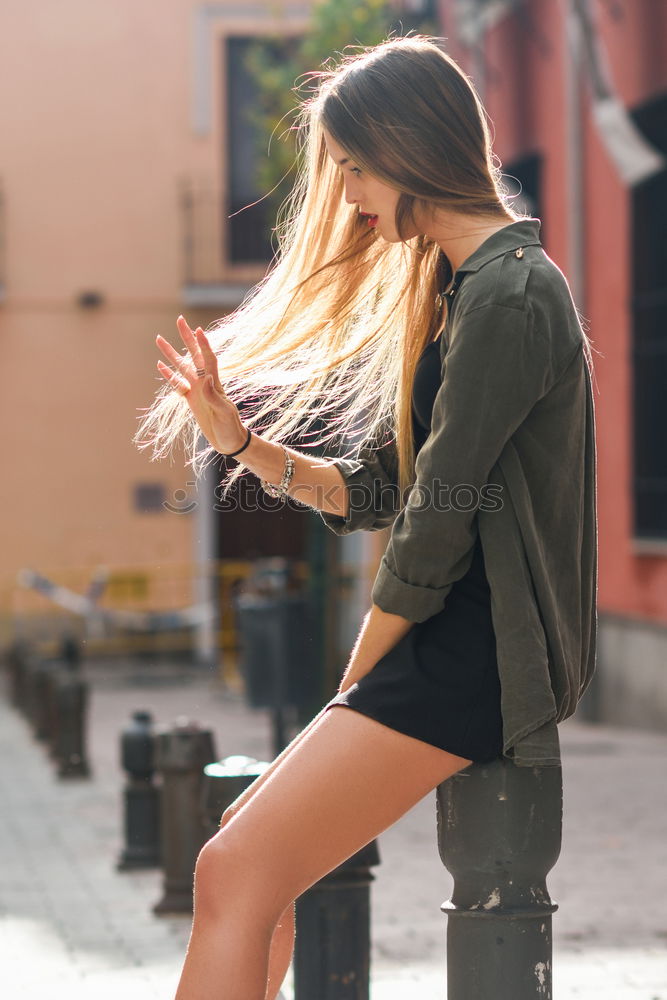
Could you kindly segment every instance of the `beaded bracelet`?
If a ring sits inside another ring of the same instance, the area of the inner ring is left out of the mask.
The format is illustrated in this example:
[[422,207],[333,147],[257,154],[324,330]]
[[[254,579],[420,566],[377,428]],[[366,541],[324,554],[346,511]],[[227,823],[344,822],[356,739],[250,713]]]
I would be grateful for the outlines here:
[[284,445],[281,445],[285,456],[285,464],[280,484],[276,486],[269,484],[266,480],[260,479],[260,484],[264,491],[272,497],[280,497],[285,498],[288,494],[289,486],[295,470],[295,461],[288,453]]

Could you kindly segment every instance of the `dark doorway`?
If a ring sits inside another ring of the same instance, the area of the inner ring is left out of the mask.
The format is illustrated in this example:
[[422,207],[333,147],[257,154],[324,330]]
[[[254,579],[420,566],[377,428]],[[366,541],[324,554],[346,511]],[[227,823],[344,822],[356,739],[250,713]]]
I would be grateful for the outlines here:
[[[295,559],[306,559],[309,530],[313,518],[317,516],[311,509],[298,505],[291,498],[284,502],[265,493],[255,475],[246,472],[224,498],[220,489],[216,489],[217,540],[217,558],[245,560],[277,556]],[[222,457],[215,467],[218,483],[225,475],[225,461]]]

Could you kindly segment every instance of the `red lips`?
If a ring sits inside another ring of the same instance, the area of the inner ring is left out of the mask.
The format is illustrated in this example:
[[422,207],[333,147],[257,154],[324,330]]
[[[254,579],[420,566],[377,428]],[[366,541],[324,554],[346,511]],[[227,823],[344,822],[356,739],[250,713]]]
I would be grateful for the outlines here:
[[367,225],[372,228],[376,226],[379,217],[375,214],[363,212],[360,212],[360,215],[367,218]]

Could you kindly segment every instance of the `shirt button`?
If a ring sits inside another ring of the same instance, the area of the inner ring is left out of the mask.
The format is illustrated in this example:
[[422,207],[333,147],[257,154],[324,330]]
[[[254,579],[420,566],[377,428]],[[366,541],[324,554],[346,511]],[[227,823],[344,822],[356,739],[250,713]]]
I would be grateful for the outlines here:
[[515,251],[515,255],[518,259],[522,259],[524,255],[524,247],[520,247]]

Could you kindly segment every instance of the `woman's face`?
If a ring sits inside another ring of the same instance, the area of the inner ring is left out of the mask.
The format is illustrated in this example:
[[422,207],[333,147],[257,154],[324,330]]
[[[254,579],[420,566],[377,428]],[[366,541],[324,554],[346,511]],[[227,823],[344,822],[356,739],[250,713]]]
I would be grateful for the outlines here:
[[[329,154],[342,172],[345,188],[345,196],[347,204],[358,204],[360,215],[369,217],[367,224],[377,229],[379,234],[389,242],[400,242],[401,238],[396,230],[395,221],[395,214],[400,192],[360,168],[341,146],[323,129],[325,143]],[[423,233],[423,229],[414,224],[409,224],[408,232],[403,235],[406,240]]]

